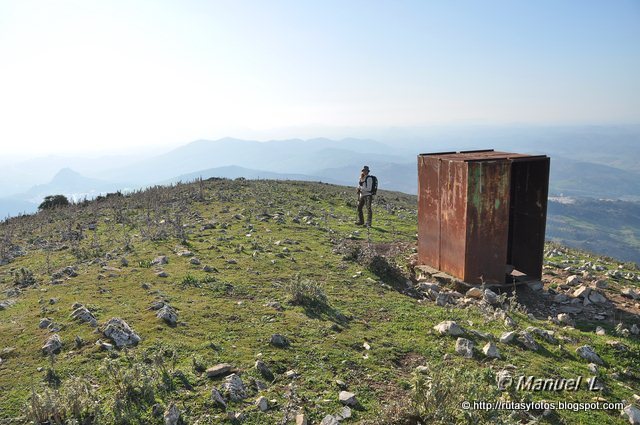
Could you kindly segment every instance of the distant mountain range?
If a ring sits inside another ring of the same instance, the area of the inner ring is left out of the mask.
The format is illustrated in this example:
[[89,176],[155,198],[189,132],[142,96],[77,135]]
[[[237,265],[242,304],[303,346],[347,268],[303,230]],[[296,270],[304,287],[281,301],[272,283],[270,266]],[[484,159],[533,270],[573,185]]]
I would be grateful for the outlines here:
[[[86,159],[54,157],[35,159],[4,167],[10,172],[0,179],[0,217],[34,212],[44,197],[51,194],[63,194],[73,199],[91,198],[104,193],[211,177],[321,181],[329,183],[354,186],[362,166],[366,164],[379,179],[380,188],[417,194],[417,154],[436,151],[487,148],[536,154],[545,153],[551,157],[550,195],[594,199],[570,205],[549,204],[549,235],[563,239],[569,246],[588,247],[588,242],[600,251],[622,258],[637,258],[624,255],[606,235],[616,235],[606,216],[597,214],[598,208],[611,209],[611,204],[601,204],[598,199],[640,201],[640,127],[619,128],[603,128],[597,127],[548,130],[536,128],[525,131],[517,128],[499,130],[478,128],[452,133],[433,133],[424,139],[388,140],[384,143],[368,139],[331,140],[327,138],[278,140],[264,142],[226,138],[214,141],[198,140],[169,151],[129,157],[125,156]],[[636,230],[634,202],[614,204],[622,223]],[[587,223],[598,231],[587,237],[577,229]],[[34,183],[34,175],[47,175],[55,165],[59,167],[53,176]],[[615,238],[621,247],[632,247],[635,235],[628,246],[629,238]],[[581,219],[581,225],[571,219],[580,216],[580,207],[590,215]],[[598,240],[610,242],[597,245]]]

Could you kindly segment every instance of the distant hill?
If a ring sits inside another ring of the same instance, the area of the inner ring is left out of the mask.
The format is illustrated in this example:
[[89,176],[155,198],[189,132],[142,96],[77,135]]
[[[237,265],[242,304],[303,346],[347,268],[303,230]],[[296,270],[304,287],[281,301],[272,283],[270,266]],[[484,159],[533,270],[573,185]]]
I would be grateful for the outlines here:
[[614,199],[640,200],[640,173],[624,170],[610,166],[589,162],[577,161],[555,156],[551,161],[550,194],[569,196]]
[[551,200],[548,205],[547,239],[558,241],[568,246],[574,247],[640,264],[640,203],[619,201],[586,199],[569,199],[562,202]]
[[77,200],[84,197],[91,198],[96,196],[101,193],[123,189],[122,184],[109,182],[84,176],[77,172],[69,168],[63,168],[54,176],[50,182],[34,186],[24,193],[16,196],[18,198],[39,204],[45,196],[55,194],[62,194],[66,196]]
[[233,179],[237,178],[258,179],[283,180],[314,181],[334,182],[334,179],[325,179],[320,177],[300,174],[296,174],[278,173],[261,170],[250,169],[237,166],[227,166],[208,169],[181,175],[161,182],[161,184],[166,184],[180,182],[190,182],[200,178],[206,179],[216,177]]

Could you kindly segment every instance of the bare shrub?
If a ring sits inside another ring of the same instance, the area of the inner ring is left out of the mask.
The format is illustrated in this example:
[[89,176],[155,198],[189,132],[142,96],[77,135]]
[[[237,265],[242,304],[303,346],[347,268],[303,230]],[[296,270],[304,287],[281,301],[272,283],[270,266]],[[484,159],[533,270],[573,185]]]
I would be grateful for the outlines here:
[[308,279],[304,279],[297,273],[285,286],[285,290],[289,296],[289,301],[291,304],[309,306],[327,304],[327,298],[325,293],[321,286],[315,281]]

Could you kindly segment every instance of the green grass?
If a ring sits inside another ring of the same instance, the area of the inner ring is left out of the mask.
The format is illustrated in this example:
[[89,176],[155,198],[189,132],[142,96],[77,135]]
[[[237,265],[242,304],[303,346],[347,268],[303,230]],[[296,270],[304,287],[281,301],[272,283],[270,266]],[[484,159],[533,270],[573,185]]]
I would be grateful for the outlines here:
[[[41,394],[48,386],[43,380],[51,361],[39,351],[50,333],[37,327],[42,316],[64,325],[59,333],[65,346],[53,365],[64,386],[75,376],[92,382],[103,423],[117,423],[115,395],[120,390],[104,369],[112,362],[126,370],[160,352],[171,379],[157,375],[149,385],[154,388],[153,399],[128,406],[120,423],[163,423],[151,415],[152,404],[176,401],[187,423],[220,423],[227,415],[209,400],[211,388],[222,384],[193,369],[194,358],[206,367],[225,361],[239,370],[247,386],[251,377],[260,378],[252,365],[261,357],[276,375],[276,381],[259,394],[252,390],[250,402],[262,394],[277,404],[265,414],[244,403],[232,403],[228,409],[244,411],[248,424],[281,423],[288,405],[305,410],[314,424],[340,409],[336,379],[344,380],[363,406],[353,412],[353,424],[385,418],[386,405],[402,399],[408,406],[413,368],[420,364],[455,370],[484,370],[512,364],[525,374],[570,377],[587,372],[586,363],[575,355],[576,346],[591,343],[612,369],[637,368],[640,349],[637,339],[620,338],[632,351],[622,356],[606,344],[608,338],[577,330],[566,330],[517,314],[519,329],[531,325],[553,330],[572,339],[563,351],[539,340],[544,349],[536,354],[511,345],[499,345],[504,359],[496,361],[455,359],[444,361],[443,355],[454,352],[455,339],[436,336],[431,327],[443,320],[456,320],[464,326],[499,336],[504,329],[501,321],[489,319],[477,309],[446,309],[418,301],[389,288],[397,284],[335,251],[346,239],[381,249],[400,244],[389,261],[405,269],[414,248],[417,218],[415,197],[383,191],[374,202],[374,228],[355,228],[355,199],[351,189],[317,183],[213,180],[205,182],[204,201],[196,200],[196,185],[181,185],[15,220],[0,225],[0,238],[11,229],[14,243],[27,249],[27,254],[0,268],[0,284],[4,290],[13,286],[12,271],[24,267],[33,271],[39,285],[23,290],[12,307],[0,312],[0,348],[15,347],[0,367],[0,422],[23,416],[32,389]],[[109,354],[94,344],[102,335],[69,317],[75,301],[87,305],[101,324],[113,317],[122,317],[143,338],[139,346]],[[320,286],[327,302],[291,304],[287,284],[298,275]],[[617,412],[561,412],[548,421],[555,423],[622,423]],[[149,305],[162,298],[179,312],[178,326],[172,329],[157,318]],[[636,381],[626,382],[624,387],[610,380],[611,389],[603,397],[613,401],[628,399],[639,389]],[[70,225],[83,227],[90,222],[99,223],[96,231],[83,230],[85,238],[79,242],[60,241],[60,232]],[[532,394],[533,399],[588,401],[595,395],[583,392]],[[50,272],[77,264],[79,276],[51,286]],[[275,348],[268,343],[271,335],[279,332],[292,340],[289,349]],[[180,238],[185,235],[188,248],[202,262],[198,267],[175,253],[186,248]],[[162,267],[169,277],[156,277],[157,266],[149,264],[157,255],[166,255],[170,262]],[[56,247],[48,255],[42,247],[27,242],[34,234]],[[280,214],[285,221],[281,225],[273,218],[261,222],[263,214]],[[296,369],[300,378],[288,381],[283,372]],[[185,388],[184,382],[171,374],[181,370],[192,390]],[[264,305],[271,300],[282,303],[283,312]],[[216,227],[201,231],[202,225],[216,220]],[[77,349],[73,341],[77,335],[86,343]],[[202,266],[213,266],[219,272],[205,273]],[[128,259],[129,267],[121,267],[122,257]]]

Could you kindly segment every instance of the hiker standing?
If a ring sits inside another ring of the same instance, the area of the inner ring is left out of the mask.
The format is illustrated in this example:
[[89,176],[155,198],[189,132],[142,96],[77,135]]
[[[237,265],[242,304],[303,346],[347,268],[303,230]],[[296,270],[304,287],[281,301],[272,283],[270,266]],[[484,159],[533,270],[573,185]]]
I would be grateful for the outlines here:
[[[369,175],[369,167],[365,165],[361,171],[357,192],[359,195],[359,199],[357,211],[358,213],[358,221],[355,222],[356,225],[365,225],[370,228],[372,219],[372,199],[374,194],[375,196],[377,189],[377,177]],[[363,207],[366,207],[367,211],[367,220],[365,224],[363,213]]]

